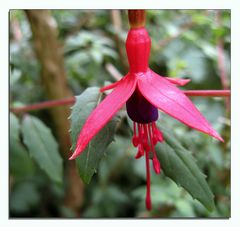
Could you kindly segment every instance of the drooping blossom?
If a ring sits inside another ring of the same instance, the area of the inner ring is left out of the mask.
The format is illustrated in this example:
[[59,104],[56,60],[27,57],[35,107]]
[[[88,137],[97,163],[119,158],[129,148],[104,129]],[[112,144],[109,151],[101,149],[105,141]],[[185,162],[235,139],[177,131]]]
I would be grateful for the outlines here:
[[158,119],[158,109],[190,127],[199,131],[207,134],[223,142],[223,140],[189,99],[176,85],[185,85],[190,80],[180,79],[175,79],[161,76],[152,71],[149,67],[148,62],[150,51],[151,41],[147,31],[144,27],[137,27],[129,30],[126,42],[126,48],[129,64],[129,72],[119,81],[101,89],[101,92],[111,89],[113,90],[92,112],[83,126],[77,140],[76,148],[70,159],[74,159],[82,153],[90,141],[111,119],[120,109],[126,102],[127,112],[133,123],[133,133],[132,142],[133,146],[137,148],[137,152],[135,158],[139,158],[145,155],[146,165],[146,176],[147,180],[146,199],[146,206],[149,211],[151,209],[150,182],[150,153],[152,153],[152,162],[153,168],[156,174],[160,173],[161,167],[154,148],[157,142],[163,142],[164,138],[162,132],[157,128],[156,123]]

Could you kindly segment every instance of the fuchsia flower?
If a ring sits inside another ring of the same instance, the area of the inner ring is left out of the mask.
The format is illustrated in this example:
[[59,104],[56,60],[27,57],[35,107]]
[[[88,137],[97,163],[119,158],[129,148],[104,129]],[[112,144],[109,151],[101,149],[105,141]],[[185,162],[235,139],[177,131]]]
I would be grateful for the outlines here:
[[130,68],[128,74],[119,81],[101,89],[102,92],[109,89],[114,89],[92,112],[86,121],[78,137],[76,148],[70,159],[74,159],[81,154],[91,140],[107,123],[126,102],[127,112],[133,122],[134,134],[133,132],[132,143],[137,148],[136,159],[145,155],[146,163],[147,188],[146,193],[146,206],[149,211],[151,209],[150,186],[150,160],[149,155],[151,151],[153,155],[152,162],[154,171],[158,174],[160,173],[160,163],[156,155],[154,148],[157,142],[163,142],[164,138],[161,132],[157,127],[155,122],[158,120],[158,108],[162,111],[190,127],[207,134],[223,142],[223,140],[202,115],[194,105],[183,92],[176,87],[176,85],[185,85],[190,80],[168,78],[160,76],[151,70],[148,66],[148,62],[150,51],[151,41],[147,31],[144,27],[138,28],[131,28],[128,34],[126,45],[126,49]]

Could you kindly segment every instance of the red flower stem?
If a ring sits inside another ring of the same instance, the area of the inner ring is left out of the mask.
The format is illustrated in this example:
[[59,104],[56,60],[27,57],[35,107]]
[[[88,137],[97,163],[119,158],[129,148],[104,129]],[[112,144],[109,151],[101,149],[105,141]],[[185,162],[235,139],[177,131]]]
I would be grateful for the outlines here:
[[29,112],[31,111],[43,109],[50,108],[58,106],[71,105],[75,102],[75,97],[71,97],[69,98],[59,99],[55,100],[47,101],[42,102],[28,105],[20,107],[16,107],[10,108],[10,111],[14,113]]
[[[71,97],[69,98],[60,99],[56,100],[46,101],[34,104],[28,105],[21,107],[11,107],[10,110],[11,112],[16,113],[20,113],[29,112],[31,111],[43,109],[50,108],[58,106],[71,105],[73,105],[75,101],[75,97]],[[191,96],[208,97],[227,97],[231,96],[231,91],[229,90],[186,90],[188,91],[183,91],[187,96]]]
[[231,96],[231,91],[229,90],[188,90],[186,91],[182,91],[186,94],[184,95],[191,96],[198,96],[207,97],[205,96],[212,97],[227,97]]

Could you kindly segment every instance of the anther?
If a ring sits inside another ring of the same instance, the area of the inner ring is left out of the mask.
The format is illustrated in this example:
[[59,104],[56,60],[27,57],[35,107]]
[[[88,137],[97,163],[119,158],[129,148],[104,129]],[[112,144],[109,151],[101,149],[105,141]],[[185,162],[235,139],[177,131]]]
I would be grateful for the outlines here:
[[148,125],[148,130],[151,146],[151,150],[153,154],[153,158],[152,161],[154,170],[156,174],[159,174],[160,172],[160,163],[157,157],[156,152],[154,148],[154,140],[153,142],[154,138],[153,140],[154,136],[153,131],[152,129],[154,128],[154,124],[156,123],[153,123]]
[[152,161],[155,173],[158,174],[160,174],[161,170],[161,168],[159,160],[158,161],[157,157],[153,157]]
[[155,122],[153,122],[152,125],[152,132],[154,140],[153,141],[153,142],[155,146],[158,141],[162,143],[164,140],[162,132],[158,129]]
[[135,157],[137,159],[141,158],[144,154],[144,150],[142,144],[139,144],[138,147],[138,151]]
[[132,138],[132,143],[134,147],[137,147],[139,143],[139,138],[138,137],[134,135]]

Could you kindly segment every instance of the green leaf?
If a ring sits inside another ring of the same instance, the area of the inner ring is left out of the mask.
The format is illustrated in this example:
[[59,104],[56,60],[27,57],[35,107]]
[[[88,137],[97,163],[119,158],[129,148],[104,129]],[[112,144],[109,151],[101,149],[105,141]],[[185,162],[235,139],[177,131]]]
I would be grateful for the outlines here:
[[27,182],[23,181],[19,183],[15,185],[15,186],[11,192],[10,201],[10,210],[17,213],[22,213],[30,211],[33,207],[35,207],[39,204],[40,200],[40,193],[39,193],[35,184],[31,182]]
[[29,156],[25,147],[21,144],[19,136],[20,136],[20,127],[18,118],[14,115],[15,114],[10,113],[10,174],[14,176],[15,177],[22,177],[30,175],[33,173],[33,163]]
[[19,125],[19,121],[17,117],[12,113],[10,113],[10,139],[15,140],[19,140],[19,130],[20,126]]
[[48,175],[50,179],[56,182],[60,183],[62,182],[63,168],[62,158],[61,157],[58,150],[58,145],[55,140],[49,128],[43,124],[40,120],[35,117],[28,115],[24,117],[22,126],[23,140],[24,143],[27,147],[32,157],[43,171]]
[[[79,157],[76,160],[78,171],[80,176],[85,183],[89,183],[94,173],[97,169],[99,163],[102,158],[106,153],[106,149],[109,144],[113,141],[115,129],[118,121],[116,117],[115,117],[91,140],[89,144]],[[80,131],[83,125],[88,117],[92,111],[98,104],[102,100],[102,95],[99,91],[99,88],[95,87],[92,87],[87,89],[80,95],[76,97],[76,104],[72,107],[71,120],[71,126],[72,150],[75,149],[77,138]]]
[[192,196],[194,198],[198,200],[209,210],[213,210],[215,206],[214,203],[214,197],[206,181],[206,176],[201,172],[192,156],[190,152],[183,147],[174,137],[174,135],[170,134],[167,130],[162,127],[160,127],[162,131],[164,136],[165,142],[157,145],[156,148],[157,155],[161,163],[161,166],[163,170],[165,175],[169,177],[179,185],[186,189]]

